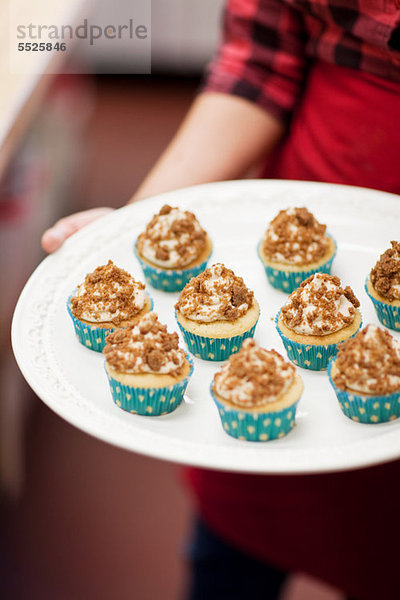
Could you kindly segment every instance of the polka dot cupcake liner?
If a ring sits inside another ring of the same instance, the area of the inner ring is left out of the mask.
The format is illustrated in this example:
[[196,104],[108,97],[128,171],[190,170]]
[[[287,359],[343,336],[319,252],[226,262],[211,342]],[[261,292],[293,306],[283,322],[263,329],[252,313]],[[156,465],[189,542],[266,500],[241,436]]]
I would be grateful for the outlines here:
[[286,293],[291,293],[300,286],[301,282],[317,272],[330,274],[333,261],[336,255],[336,244],[334,241],[335,249],[331,258],[317,268],[313,269],[298,271],[287,271],[274,268],[264,263],[260,251],[262,240],[258,246],[258,254],[265,270],[267,278],[270,284],[275,288]]
[[368,285],[369,277],[367,277],[364,288],[367,294],[371,300],[374,306],[377,316],[379,320],[384,326],[393,330],[400,331],[400,306],[394,306],[390,304],[386,303],[380,301],[370,294],[368,289]]
[[115,404],[120,408],[130,413],[145,416],[158,416],[167,414],[172,412],[181,404],[190,378],[193,372],[193,360],[187,355],[186,357],[190,365],[190,372],[184,379],[171,386],[158,388],[139,388],[126,385],[111,377],[106,369],[106,372],[109,382],[112,397]]
[[[94,324],[84,323],[72,314],[70,303],[72,295],[68,298],[67,305],[67,309],[73,323],[75,332],[79,342],[84,346],[91,350],[98,352],[102,352],[105,346],[107,336],[114,331],[115,327],[111,328],[105,328],[99,327]],[[149,297],[151,303],[150,312],[153,308],[153,300]]]
[[235,438],[241,440],[259,442],[272,440],[283,437],[288,434],[295,424],[295,414],[298,401],[289,407],[282,410],[262,413],[245,410],[228,406],[219,401],[214,393],[211,385],[210,389],[212,397],[218,409],[222,425],[226,433]]
[[[280,314],[280,310],[275,318],[276,328],[283,342],[288,358],[297,366],[307,369],[319,371],[322,370],[326,370],[329,362],[337,353],[338,344],[316,345],[304,344],[292,340],[283,334],[278,324]],[[361,321],[357,331],[363,326]],[[356,333],[349,337],[354,337]]]
[[336,387],[331,376],[331,370],[335,361],[333,358],[328,365],[328,374],[330,382],[335,392],[341,408],[345,415],[354,421],[367,424],[376,424],[394,420],[400,417],[400,391],[395,393],[381,396],[365,396],[342,390]]
[[206,269],[208,261],[211,255],[211,251],[207,259],[200,264],[187,269],[177,270],[169,270],[153,267],[142,259],[137,251],[136,242],[134,243],[134,251],[143,271],[147,283],[156,289],[168,292],[174,292],[181,291],[185,285],[189,282],[191,278],[195,277],[200,274]]
[[229,356],[237,352],[246,338],[253,337],[256,329],[257,321],[252,328],[240,335],[229,338],[213,338],[197,335],[188,331],[177,321],[180,330],[183,336],[189,352],[197,358],[212,361],[223,361],[228,360]]

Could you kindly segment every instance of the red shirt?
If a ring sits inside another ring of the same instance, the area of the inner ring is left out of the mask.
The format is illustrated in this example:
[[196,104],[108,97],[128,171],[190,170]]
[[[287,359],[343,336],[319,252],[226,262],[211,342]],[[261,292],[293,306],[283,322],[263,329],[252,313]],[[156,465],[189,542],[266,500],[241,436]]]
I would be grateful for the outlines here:
[[[235,94],[256,102],[280,118],[292,117],[287,135],[266,165],[265,175],[271,177],[325,181],[365,186],[400,193],[400,76],[397,51],[387,45],[399,39],[398,28],[400,13],[393,0],[346,0],[341,2],[286,0],[230,0],[225,19],[225,40],[209,73],[206,89]],[[200,511],[214,530],[248,553],[289,570],[302,570],[330,582],[358,599],[393,600],[400,597],[398,577],[400,521],[397,517],[400,494],[400,460],[392,463],[361,470],[335,474],[295,476],[258,476],[194,469],[188,470],[187,475]]]
[[280,119],[287,119],[300,100],[304,81],[311,61],[317,59],[333,64],[349,67],[400,83],[400,0],[228,0],[225,12],[222,43],[215,59],[210,65],[206,89],[238,95],[255,102]]

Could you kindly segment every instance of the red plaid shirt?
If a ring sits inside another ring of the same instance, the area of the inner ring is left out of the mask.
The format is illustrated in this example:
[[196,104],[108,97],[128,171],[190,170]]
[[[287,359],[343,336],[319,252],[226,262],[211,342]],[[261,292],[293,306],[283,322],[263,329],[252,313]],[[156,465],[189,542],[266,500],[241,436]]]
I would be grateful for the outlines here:
[[288,118],[299,100],[310,61],[317,59],[360,70],[388,79],[400,82],[400,0],[228,0],[225,12],[222,44],[216,57],[209,68],[205,89],[234,94],[255,102],[266,109],[282,121]]

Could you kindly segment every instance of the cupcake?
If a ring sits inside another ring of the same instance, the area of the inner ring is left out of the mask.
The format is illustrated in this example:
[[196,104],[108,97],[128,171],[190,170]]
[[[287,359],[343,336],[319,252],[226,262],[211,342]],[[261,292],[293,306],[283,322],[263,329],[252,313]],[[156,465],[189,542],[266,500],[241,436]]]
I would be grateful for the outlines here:
[[109,382],[112,396],[114,401],[120,408],[134,414],[158,416],[169,413],[176,409],[181,403],[193,369],[193,364],[191,360],[179,346],[177,333],[168,333],[166,326],[159,322],[156,314],[152,312],[145,315],[135,324],[131,324],[123,329],[117,329],[107,337],[107,342],[103,352],[105,356],[105,367]]
[[265,269],[268,280],[272,286],[284,292],[291,293],[309,276],[317,272],[330,273],[333,260],[336,253],[336,243],[326,232],[326,225],[320,224],[306,208],[290,208],[286,210],[281,210],[271,222],[264,236],[259,245],[258,252]]
[[253,441],[265,441],[283,437],[294,427],[296,407],[303,390],[303,382],[293,366],[284,360],[282,356],[274,350],[267,350],[258,346],[254,340],[249,339],[244,341],[239,352],[231,356],[229,360],[215,376],[211,388],[211,394],[217,406],[224,429],[230,435],[239,439]]
[[336,354],[337,344],[355,335],[361,325],[361,315],[358,310],[359,302],[350,287],[343,288],[339,278],[326,274],[318,273],[313,275],[303,282],[297,290],[292,293],[278,314],[276,320],[278,333],[281,337],[289,358],[297,365],[307,369],[318,370],[326,369],[330,358]]
[[160,290],[172,292],[181,290],[191,278],[196,276],[205,269],[212,250],[211,240],[202,228],[193,213],[169,206],[165,204],[147,226],[144,232],[140,234],[135,245],[135,252],[143,270],[147,282],[155,288]]
[[366,280],[365,289],[373,304],[380,322],[387,327],[396,330],[400,330],[400,243],[392,240],[391,247],[382,254]]
[[386,331],[374,325],[368,325],[353,338],[341,345],[336,357],[330,362],[328,369],[329,378],[344,414],[354,421],[373,424],[393,420],[400,416],[400,344]]
[[248,289],[241,278],[236,276],[233,271],[227,268],[223,264],[217,263],[207,269],[201,274],[191,280],[183,289],[175,306],[177,322],[190,352],[198,358],[216,361],[226,360],[231,354],[237,352],[245,338],[253,336],[259,316],[259,307],[252,291]]
[[73,295],[69,297],[67,304],[68,312],[73,322],[75,331],[79,342],[91,350],[102,352],[107,335],[117,327],[124,327],[135,322],[146,313],[152,309],[152,301],[144,290],[144,284],[135,280],[129,273],[115,265],[110,259],[107,265],[100,266],[86,276],[84,282],[78,286]]

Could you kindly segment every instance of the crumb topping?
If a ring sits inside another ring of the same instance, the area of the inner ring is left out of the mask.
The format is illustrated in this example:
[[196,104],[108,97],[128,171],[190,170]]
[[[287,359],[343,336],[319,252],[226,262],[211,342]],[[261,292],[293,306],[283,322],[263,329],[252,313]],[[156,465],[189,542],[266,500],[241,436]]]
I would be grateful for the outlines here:
[[291,265],[306,265],[317,261],[327,252],[329,243],[326,233],[326,225],[321,224],[317,221],[312,213],[308,211],[304,206],[300,208],[290,208],[286,210],[281,210],[278,214],[271,222],[266,232],[263,243],[263,250],[266,257],[271,260]]
[[341,345],[335,361],[335,370],[332,378],[336,386],[341,389],[348,389],[363,393],[377,395],[386,395],[400,390],[400,344],[386,331],[374,325],[368,325],[353,337]]
[[391,241],[391,247],[382,254],[371,272],[370,276],[371,282],[376,291],[391,302],[400,299],[400,243],[395,241]]
[[185,352],[179,348],[177,333],[169,333],[166,326],[160,323],[156,314],[152,312],[146,314],[135,324],[131,324],[124,328],[117,329],[107,336],[106,345],[103,351],[108,365],[119,373],[148,373],[178,375],[182,372],[185,362]]
[[153,263],[165,268],[183,268],[200,256],[206,246],[206,233],[202,228],[193,213],[169,206],[165,204],[152,219],[143,233],[139,235],[137,246],[142,256]]
[[356,314],[356,309],[360,304],[353,291],[349,286],[342,288],[340,278],[322,273],[317,273],[304,280],[299,288],[290,295],[286,304],[281,310],[283,321],[288,328],[300,334],[311,335],[326,335],[336,332],[352,323]]
[[175,306],[185,317],[192,320],[206,322],[221,320],[233,321],[245,314],[253,304],[254,293],[245,286],[242,278],[235,275],[233,271],[227,268],[222,263],[216,263],[196,277],[191,279],[183,289]]
[[93,272],[86,275],[84,282],[78,286],[76,295],[71,298],[71,310],[75,317],[92,322],[111,322],[117,325],[136,316],[144,307],[146,296],[143,283],[134,280],[128,272],[116,266],[110,259],[107,264],[97,267]]
[[294,380],[295,368],[289,363],[276,351],[263,349],[252,339],[246,339],[238,353],[231,355],[228,361],[214,377],[214,389],[219,396],[233,404],[245,408],[255,408],[277,400],[285,393]]

